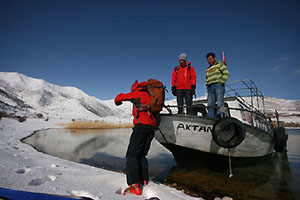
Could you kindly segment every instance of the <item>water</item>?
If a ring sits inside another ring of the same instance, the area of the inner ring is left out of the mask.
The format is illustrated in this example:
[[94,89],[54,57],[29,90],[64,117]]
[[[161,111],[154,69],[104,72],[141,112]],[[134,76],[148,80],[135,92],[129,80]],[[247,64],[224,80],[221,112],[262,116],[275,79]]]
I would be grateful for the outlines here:
[[[287,147],[288,152],[280,153],[275,153],[263,162],[252,165],[233,167],[233,177],[229,177],[230,172],[228,168],[221,171],[205,167],[191,171],[186,171],[175,169],[166,177],[165,183],[184,190],[189,194],[196,196],[200,196],[206,199],[212,199],[217,196],[222,197],[226,195],[238,199],[248,200],[259,199],[270,200],[268,199],[277,200],[275,199],[285,200],[300,199],[300,130],[290,129],[286,131],[289,135]],[[219,163],[213,163],[213,165],[217,165]]]
[[287,154],[288,156],[288,160],[291,172],[291,180],[289,184],[293,193],[295,194],[296,199],[300,199],[300,129],[288,129],[287,132],[289,135],[288,144],[287,146],[288,150]]
[[[29,137],[24,139],[23,142],[31,145],[39,151],[68,160],[93,166],[120,172],[125,172],[125,163],[126,161],[125,156],[130,136],[132,130],[127,128],[122,129],[78,129],[74,130],[60,129],[48,129],[39,131]],[[154,180],[162,180],[174,166],[175,162],[170,152],[163,147],[154,139],[152,142],[150,150],[147,157],[149,164],[149,176]]]
[[[300,129],[287,129],[289,135],[288,142],[288,151],[284,153],[276,153],[262,163],[240,167],[233,167],[233,177],[229,179],[229,168],[222,171],[215,171],[211,169],[205,168],[192,171],[184,171],[174,168],[175,162],[171,154],[154,139],[151,146],[148,156],[149,164],[149,174],[153,180],[164,180],[164,183],[169,184],[180,189],[184,189],[186,193],[196,196],[200,196],[206,199],[212,199],[216,196],[231,196],[235,199],[300,199]],[[63,129],[50,129],[37,132],[24,140],[38,150],[48,154],[69,160],[111,170],[124,172],[125,166],[125,155],[131,131],[131,129],[75,130],[72,131]]]

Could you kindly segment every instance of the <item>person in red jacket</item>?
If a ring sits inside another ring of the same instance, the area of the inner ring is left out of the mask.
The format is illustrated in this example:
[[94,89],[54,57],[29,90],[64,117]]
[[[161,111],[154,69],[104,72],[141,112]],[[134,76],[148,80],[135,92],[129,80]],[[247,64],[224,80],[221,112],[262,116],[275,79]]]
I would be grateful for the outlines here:
[[126,175],[127,183],[129,186],[124,192],[123,194],[132,193],[130,194],[141,195],[142,193],[142,187],[146,185],[149,181],[148,170],[148,162],[146,157],[150,148],[151,142],[154,137],[156,123],[156,119],[155,115],[147,110],[143,105],[148,105],[149,101],[149,93],[141,88],[147,83],[145,82],[138,83],[137,80],[131,87],[131,92],[126,94],[122,93],[118,94],[115,99],[115,103],[117,106],[122,104],[122,101],[131,101],[133,104],[133,108],[132,113],[134,118],[133,123],[134,125],[127,151],[126,156]]
[[192,108],[190,107],[192,104],[192,97],[195,93],[196,83],[196,73],[193,67],[190,62],[187,62],[187,56],[185,53],[181,53],[179,57],[179,65],[174,68],[172,75],[172,94],[177,97],[178,110],[178,114],[183,114],[183,103],[184,99],[187,107],[187,114],[192,114]]

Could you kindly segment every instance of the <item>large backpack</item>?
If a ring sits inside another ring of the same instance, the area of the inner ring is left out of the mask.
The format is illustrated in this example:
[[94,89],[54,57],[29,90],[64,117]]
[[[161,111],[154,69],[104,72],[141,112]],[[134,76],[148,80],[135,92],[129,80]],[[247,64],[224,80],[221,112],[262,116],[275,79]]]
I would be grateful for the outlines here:
[[165,95],[165,87],[164,87],[162,82],[155,79],[148,79],[146,86],[143,87],[143,90],[146,90],[149,94],[149,98],[150,100],[148,105],[141,106],[143,107],[147,107],[147,110],[153,113],[159,113],[162,109],[164,105]]

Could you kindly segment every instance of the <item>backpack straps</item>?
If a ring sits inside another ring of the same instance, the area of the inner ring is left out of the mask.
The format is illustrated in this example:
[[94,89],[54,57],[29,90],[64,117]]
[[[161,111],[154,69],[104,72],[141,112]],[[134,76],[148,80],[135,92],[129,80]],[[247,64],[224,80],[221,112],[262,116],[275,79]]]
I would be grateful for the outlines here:
[[178,70],[181,68],[179,67],[181,66],[177,65],[174,70],[175,70],[176,73],[178,73]]
[[[189,62],[187,65],[187,71],[190,71],[191,68],[191,64]],[[178,71],[180,68],[180,66],[178,64],[175,68],[176,73],[178,73]]]

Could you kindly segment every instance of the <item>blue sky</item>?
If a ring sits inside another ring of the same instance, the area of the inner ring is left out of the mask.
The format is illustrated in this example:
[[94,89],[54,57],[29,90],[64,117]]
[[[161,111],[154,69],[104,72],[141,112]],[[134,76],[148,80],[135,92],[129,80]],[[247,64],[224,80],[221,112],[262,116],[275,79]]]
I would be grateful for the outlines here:
[[[172,71],[178,63],[178,57],[181,52],[185,52],[197,72],[197,96],[205,95],[205,70],[208,66],[205,55],[209,52],[215,52],[218,59],[221,59],[221,54],[224,49],[230,76],[229,81],[251,78],[266,96],[290,99],[300,99],[300,2],[291,0],[251,0],[247,1],[235,0],[192,0],[180,1],[174,0],[166,1],[150,0],[129,1],[63,0],[19,0],[1,0],[0,5],[0,71],[9,72],[18,72],[36,78],[40,78],[52,83],[63,86],[75,86],[90,95],[102,99],[113,99],[119,92],[129,92],[130,87],[134,80],[142,81],[152,77],[163,81],[170,92]],[[174,98],[169,91],[167,98]]]

